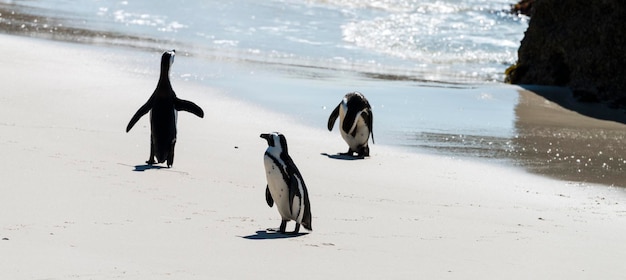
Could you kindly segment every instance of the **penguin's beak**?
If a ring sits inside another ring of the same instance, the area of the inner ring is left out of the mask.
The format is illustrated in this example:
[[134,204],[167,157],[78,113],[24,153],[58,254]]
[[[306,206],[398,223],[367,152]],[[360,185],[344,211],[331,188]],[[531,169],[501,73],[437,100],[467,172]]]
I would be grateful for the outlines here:
[[268,146],[274,146],[273,139],[271,134],[263,133],[265,134],[262,134],[259,136],[267,141]]

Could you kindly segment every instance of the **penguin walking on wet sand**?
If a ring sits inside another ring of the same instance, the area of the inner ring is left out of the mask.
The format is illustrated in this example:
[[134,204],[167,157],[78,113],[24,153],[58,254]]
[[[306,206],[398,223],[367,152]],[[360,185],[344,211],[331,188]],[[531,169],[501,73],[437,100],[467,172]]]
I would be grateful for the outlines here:
[[356,152],[358,157],[369,157],[369,151],[368,144],[370,133],[372,137],[372,143],[374,143],[373,126],[373,116],[371,107],[367,99],[359,92],[353,92],[345,95],[342,100],[332,112],[328,120],[328,130],[332,131],[335,121],[339,116],[339,127],[342,137],[349,146],[348,153],[341,153],[344,155],[353,156]]
[[311,221],[312,218],[308,193],[305,183],[301,174],[288,153],[287,143],[284,135],[277,132],[267,134],[261,134],[260,137],[267,140],[268,146],[264,155],[264,162],[267,181],[267,185],[265,194],[267,203],[271,208],[275,202],[282,219],[278,232],[285,233],[287,222],[291,220],[296,222],[295,230],[291,233],[298,234],[301,225],[308,230],[312,230]]
[[203,110],[198,106],[192,102],[177,98],[175,93],[172,88],[169,77],[170,68],[174,61],[175,54],[175,50],[167,51],[162,54],[160,77],[156,89],[146,103],[138,109],[127,125],[126,132],[129,132],[138,120],[144,115],[150,111],[151,136],[150,147],[150,155],[146,163],[151,165],[155,163],[162,163],[167,161],[167,168],[173,166],[174,154],[174,149],[177,138],[177,119],[179,110],[190,112],[203,119],[204,114]]

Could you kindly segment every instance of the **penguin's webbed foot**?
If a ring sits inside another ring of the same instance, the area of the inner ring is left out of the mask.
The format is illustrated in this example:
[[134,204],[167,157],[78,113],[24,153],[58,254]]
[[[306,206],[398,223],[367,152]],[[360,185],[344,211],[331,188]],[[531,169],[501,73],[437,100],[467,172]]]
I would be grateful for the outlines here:
[[[369,157],[369,148],[365,147],[366,148],[360,148],[358,151],[348,150],[348,152],[344,153],[339,153],[340,156],[356,158],[360,159],[364,159],[365,157]],[[356,152],[356,156],[355,154]]]
[[152,159],[150,159],[145,162],[149,165],[152,165],[156,163],[157,162]]
[[286,233],[286,227],[287,221],[283,220],[281,223],[280,227],[278,229],[274,228],[268,228],[267,231],[273,232]]
[[339,153],[339,155],[344,156],[348,156],[353,157],[354,155],[354,151],[351,149],[350,148],[347,152],[343,153]]
[[286,227],[287,221],[282,221],[280,227],[277,229],[275,228],[271,228],[265,229],[269,232],[277,232],[282,234],[291,235],[297,235],[299,234],[300,226],[302,226],[298,223],[296,223],[294,231],[290,232],[288,232],[286,231]]
[[364,147],[360,147],[358,153],[357,151],[357,156],[360,158],[369,157],[369,147],[367,146],[362,146]]

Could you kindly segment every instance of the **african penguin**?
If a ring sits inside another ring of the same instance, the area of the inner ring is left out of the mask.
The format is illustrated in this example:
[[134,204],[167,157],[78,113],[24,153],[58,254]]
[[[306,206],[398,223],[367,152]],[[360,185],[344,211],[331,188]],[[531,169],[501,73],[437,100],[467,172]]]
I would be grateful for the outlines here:
[[371,107],[367,99],[359,92],[353,92],[345,95],[343,99],[332,112],[328,120],[328,130],[332,131],[335,121],[339,116],[339,127],[342,137],[349,146],[348,152],[342,155],[347,155],[352,156],[356,152],[358,157],[364,157],[369,156],[369,151],[368,142],[370,134],[372,135],[372,141],[374,144],[373,125],[373,116]]
[[267,140],[268,146],[264,155],[264,162],[267,181],[267,185],[265,194],[267,203],[271,208],[276,203],[278,211],[282,218],[279,232],[285,233],[286,225],[288,221],[292,220],[296,222],[295,230],[291,233],[298,234],[301,224],[308,230],[312,230],[311,221],[312,218],[308,193],[305,183],[301,174],[288,153],[287,143],[284,135],[277,132],[267,134],[261,134],[260,137]]
[[203,110],[198,106],[192,102],[177,98],[175,93],[172,88],[169,77],[170,68],[174,61],[175,54],[175,50],[167,51],[162,54],[160,77],[156,89],[146,103],[142,106],[138,110],[127,125],[126,132],[130,130],[141,117],[150,111],[151,136],[150,147],[150,155],[147,164],[162,163],[167,161],[167,168],[172,167],[174,156],[174,147],[176,142],[177,128],[176,129],[178,111],[182,110],[190,112],[201,118],[204,116]]

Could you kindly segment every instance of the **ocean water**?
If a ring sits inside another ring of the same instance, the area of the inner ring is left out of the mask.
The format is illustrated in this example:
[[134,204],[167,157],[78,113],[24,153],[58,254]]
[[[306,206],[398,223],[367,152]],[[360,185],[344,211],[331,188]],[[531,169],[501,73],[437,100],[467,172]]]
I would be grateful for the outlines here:
[[[177,49],[177,57],[172,72],[173,84],[184,81],[201,83],[238,98],[290,116],[298,122],[325,130],[329,114],[346,92],[359,91],[366,95],[373,106],[376,144],[398,146],[410,151],[429,152],[454,157],[484,160],[521,167],[534,172],[568,180],[625,186],[626,152],[621,145],[626,137],[620,126],[593,123],[594,129],[576,126],[577,116],[559,109],[537,122],[547,101],[523,94],[520,88],[502,84],[505,69],[516,61],[518,48],[528,24],[528,18],[507,13],[513,0],[312,0],[240,1],[170,0],[94,0],[80,1],[54,0],[0,0],[0,32],[103,46],[106,51],[132,50],[135,55],[124,58],[124,70],[151,77],[157,77],[160,55],[164,50]],[[343,152],[347,148],[342,146],[326,153]],[[552,120],[561,120],[556,126]]]
[[527,25],[527,18],[509,14],[510,1],[476,0],[421,1],[396,0],[224,1],[187,0],[183,1],[114,0],[65,1],[0,1],[4,15],[0,15],[0,27],[19,33],[85,43],[143,50],[151,55],[132,62],[145,68],[137,70],[150,74],[157,70],[155,59],[165,49],[177,49],[179,55],[172,73],[182,79],[199,81],[251,101],[292,114],[298,119],[313,125],[323,124],[329,113],[346,92],[360,91],[370,98],[374,107],[379,142],[393,145],[420,146],[420,142],[433,140],[433,135],[473,135],[495,137],[513,137],[513,107],[517,99],[517,92],[499,87],[505,69],[516,61],[516,52]]
[[418,80],[449,83],[475,83],[502,81],[504,69],[515,62],[520,41],[527,26],[527,18],[507,13],[512,0],[452,0],[444,1],[374,0],[337,0],[219,1],[185,0],[181,1],[109,0],[68,1],[64,0],[28,1],[0,1],[24,12],[38,15],[47,19],[22,23],[26,29],[38,29],[43,32],[62,26],[93,31],[95,40],[114,43],[124,36],[133,37],[134,41],[127,44],[158,49],[174,46],[196,56],[216,57],[256,62],[360,72],[372,75],[407,77]]

